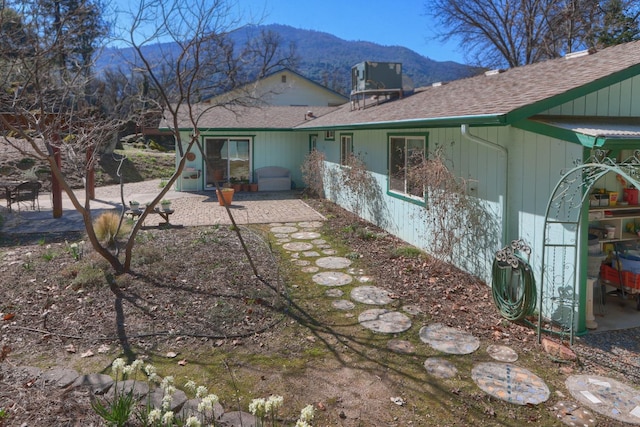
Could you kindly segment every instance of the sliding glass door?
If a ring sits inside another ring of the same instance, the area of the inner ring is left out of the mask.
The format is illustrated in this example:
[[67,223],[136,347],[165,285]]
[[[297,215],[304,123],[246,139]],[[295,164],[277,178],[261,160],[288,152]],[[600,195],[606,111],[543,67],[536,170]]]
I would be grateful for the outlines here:
[[222,184],[226,182],[240,182],[245,181],[249,182],[251,173],[250,157],[251,143],[250,138],[207,138],[205,141],[205,155],[207,159],[205,182],[208,189],[215,188],[215,182]]

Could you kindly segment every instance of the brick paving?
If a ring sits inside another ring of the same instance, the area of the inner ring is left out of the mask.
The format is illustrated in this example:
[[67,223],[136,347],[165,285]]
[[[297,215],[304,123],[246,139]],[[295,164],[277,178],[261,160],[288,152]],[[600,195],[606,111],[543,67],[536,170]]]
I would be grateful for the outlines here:
[[[284,192],[271,192],[239,193],[235,194],[230,210],[237,224],[312,221],[323,221],[323,217],[300,199],[299,192],[286,191]],[[6,234],[13,234],[55,232],[71,232],[84,230],[83,218],[75,210],[67,195],[63,194],[63,217],[54,219],[52,215],[52,199],[50,194],[44,193],[39,196],[40,211],[32,211],[22,205],[20,213],[16,209],[9,213],[3,203],[0,212],[6,220],[1,231]],[[232,223],[224,207],[219,205],[214,191],[200,192],[179,192],[171,190],[163,198],[172,200],[173,213],[170,218],[171,225],[190,226],[201,226]],[[160,180],[125,184],[121,198],[119,185],[100,187],[96,188],[95,200],[91,201],[93,216],[97,217],[101,211],[122,208],[122,198],[126,203],[135,200],[143,204],[150,203],[160,190]],[[145,226],[155,226],[164,221],[157,215],[149,215],[145,221]],[[85,200],[84,191],[80,190],[75,193],[83,205]]]

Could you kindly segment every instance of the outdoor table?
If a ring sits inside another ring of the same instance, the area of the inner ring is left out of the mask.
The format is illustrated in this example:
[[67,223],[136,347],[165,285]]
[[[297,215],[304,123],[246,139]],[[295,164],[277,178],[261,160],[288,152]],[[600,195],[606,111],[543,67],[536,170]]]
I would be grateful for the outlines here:
[[5,197],[7,201],[7,206],[10,211],[11,203],[10,198],[11,194],[17,187],[20,184],[25,181],[16,181],[4,180],[0,180],[0,188],[4,188],[4,191]]

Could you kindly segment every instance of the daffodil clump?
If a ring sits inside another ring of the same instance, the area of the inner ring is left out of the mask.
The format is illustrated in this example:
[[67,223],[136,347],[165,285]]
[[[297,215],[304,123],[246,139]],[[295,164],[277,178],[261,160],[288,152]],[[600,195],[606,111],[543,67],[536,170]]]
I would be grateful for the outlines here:
[[[104,403],[96,399],[92,404],[93,409],[105,420],[108,425],[117,426],[128,425],[133,412],[141,425],[147,427],[163,427],[184,426],[188,427],[215,426],[214,406],[220,402],[218,396],[209,392],[205,386],[198,385],[192,380],[187,381],[184,385],[185,390],[199,400],[196,410],[192,410],[188,412],[174,413],[172,409],[173,397],[177,390],[173,376],[160,377],[155,367],[140,360],[127,364],[123,358],[116,358],[112,364],[112,371],[115,378],[115,392],[113,401]],[[163,392],[160,407],[152,407],[149,393],[146,404],[139,404],[137,397],[133,395],[134,386],[127,392],[118,389],[118,380],[132,379],[136,382],[138,373],[146,374],[146,380],[151,388],[153,383]],[[278,411],[283,405],[284,400],[282,396],[271,396],[267,399],[261,398],[252,400],[248,410],[258,419],[259,426],[264,427],[268,425],[276,427],[278,422]],[[294,427],[312,427],[311,423],[314,418],[314,409],[311,404],[303,408]]]

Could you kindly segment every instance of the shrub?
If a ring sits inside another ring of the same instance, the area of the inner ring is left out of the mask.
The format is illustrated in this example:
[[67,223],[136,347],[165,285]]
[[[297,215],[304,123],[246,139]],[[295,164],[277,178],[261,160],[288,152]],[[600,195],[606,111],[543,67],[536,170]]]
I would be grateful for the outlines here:
[[93,227],[98,239],[110,245],[115,244],[115,240],[118,233],[122,233],[125,231],[120,228],[120,217],[114,212],[104,212],[94,222]]

